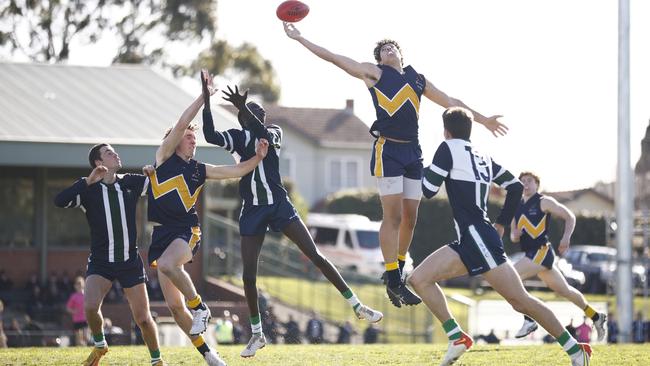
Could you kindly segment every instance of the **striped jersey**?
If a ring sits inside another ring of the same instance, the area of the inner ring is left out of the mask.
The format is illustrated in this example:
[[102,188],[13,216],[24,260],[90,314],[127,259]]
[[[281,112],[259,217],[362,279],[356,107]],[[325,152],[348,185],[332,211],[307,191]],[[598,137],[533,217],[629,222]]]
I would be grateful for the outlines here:
[[224,131],[214,131],[212,115],[209,110],[203,110],[203,131],[207,141],[223,148],[230,152],[237,161],[247,161],[255,156],[256,143],[260,139],[267,139],[269,143],[268,153],[255,169],[241,178],[239,184],[239,192],[245,204],[254,206],[269,205],[279,202],[287,196],[287,192],[282,183],[279,167],[280,153],[283,133],[281,128],[276,125],[263,125],[258,121],[249,123],[252,129],[231,129]]
[[195,206],[206,178],[206,165],[193,159],[186,161],[175,153],[155,169],[151,177],[148,192],[148,220],[169,227],[192,227],[200,225]]
[[521,247],[524,251],[537,249],[549,242],[547,233],[548,223],[548,214],[541,209],[541,200],[543,197],[540,193],[536,193],[526,201],[521,201],[516,211],[514,217],[517,228],[521,230],[520,243]]
[[523,185],[508,171],[492,160],[488,155],[482,154],[473,147],[470,141],[459,139],[451,139],[443,142],[436,151],[431,165],[425,169],[422,185],[424,195],[428,198],[432,197],[438,192],[441,185],[445,181],[448,198],[453,212],[456,229],[459,237],[469,226],[489,221],[487,214],[487,207],[490,184],[494,183],[499,185],[508,191],[503,208],[496,222],[505,226],[509,225],[523,190]]
[[381,77],[374,86],[369,89],[376,112],[376,120],[370,128],[370,133],[376,137],[381,136],[403,140],[412,141],[418,141],[418,124],[420,101],[426,85],[426,79],[422,74],[418,74],[410,65],[403,68],[403,74],[391,66],[383,65],[376,65],[382,70]]
[[116,181],[112,184],[107,184],[100,182],[88,186],[85,179],[80,179],[71,186],[58,194],[55,198],[55,205],[64,208],[81,208],[85,213],[91,231],[91,249],[90,260],[97,263],[115,263],[137,258],[137,250],[136,205],[139,197],[146,193],[149,178],[138,174],[125,174],[118,176]]

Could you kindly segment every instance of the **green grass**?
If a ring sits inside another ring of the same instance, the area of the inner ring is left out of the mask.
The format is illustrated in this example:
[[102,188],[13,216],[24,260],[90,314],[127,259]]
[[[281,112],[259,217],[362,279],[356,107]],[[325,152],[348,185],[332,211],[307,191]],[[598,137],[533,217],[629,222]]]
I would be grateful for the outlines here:
[[[269,365],[298,366],[321,365],[343,365],[366,366],[389,365],[428,365],[437,364],[446,350],[446,345],[402,344],[398,345],[302,345],[269,345],[253,359],[243,359],[238,356],[242,346],[219,346],[219,351],[229,366],[244,365],[264,366]],[[462,357],[456,365],[474,366],[537,365],[551,366],[556,365],[566,366],[570,360],[558,345],[519,346],[482,346],[478,345]],[[25,348],[21,349],[0,349],[0,365],[79,365],[87,355],[89,348]],[[649,357],[648,346],[638,345],[595,346],[592,366],[604,365],[647,365]],[[116,346],[110,348],[109,353],[102,360],[102,365],[149,365],[148,352],[144,346]],[[203,365],[203,360],[197,351],[188,347],[164,347],[162,351],[163,357],[169,365]]]

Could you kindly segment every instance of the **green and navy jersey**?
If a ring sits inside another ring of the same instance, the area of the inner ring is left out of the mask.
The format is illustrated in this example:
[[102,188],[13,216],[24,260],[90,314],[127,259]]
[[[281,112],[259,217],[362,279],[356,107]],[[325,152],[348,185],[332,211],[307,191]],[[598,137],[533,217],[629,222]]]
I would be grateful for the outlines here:
[[522,250],[535,250],[548,243],[547,226],[548,228],[548,214],[541,209],[541,200],[543,197],[540,193],[536,193],[526,201],[521,201],[515,213],[515,223],[518,229],[521,230],[520,243]]
[[55,198],[55,205],[64,208],[81,208],[85,213],[91,231],[91,251],[90,260],[96,263],[114,263],[123,262],[137,258],[137,246],[136,207],[138,199],[146,193],[148,178],[142,175],[134,174],[125,174],[117,177],[116,181],[112,184],[107,184],[100,182],[88,186],[85,179],[80,179],[70,187],[59,193]]
[[428,198],[432,197],[438,192],[441,185],[445,182],[447,194],[453,213],[457,232],[459,236],[471,225],[489,221],[487,214],[487,205],[490,185],[494,182],[507,190],[507,196],[501,212],[496,221],[505,227],[509,225],[523,191],[523,185],[508,171],[492,160],[488,155],[482,154],[473,147],[470,141],[459,139],[451,139],[443,142],[436,151],[431,165],[425,169],[422,185],[424,195]]
[[282,183],[279,167],[280,155],[283,131],[278,125],[264,125],[258,119],[247,124],[251,128],[231,129],[224,131],[214,131],[212,115],[209,110],[203,110],[203,131],[207,141],[225,149],[233,155],[236,161],[247,161],[256,155],[255,149],[258,139],[268,139],[269,147],[267,155],[255,169],[240,179],[239,186],[239,192],[245,204],[254,206],[271,205],[286,198],[287,192]]
[[150,182],[148,192],[148,220],[169,227],[191,227],[198,226],[199,222],[195,206],[206,178],[206,165],[193,159],[186,161],[175,153],[155,169],[154,173],[150,177]]
[[418,124],[420,101],[426,85],[426,79],[422,74],[418,74],[410,65],[403,68],[403,74],[391,66],[383,65],[376,65],[382,70],[381,77],[374,86],[369,89],[376,112],[376,120],[370,128],[370,133],[376,137],[382,136],[401,140],[418,141]]

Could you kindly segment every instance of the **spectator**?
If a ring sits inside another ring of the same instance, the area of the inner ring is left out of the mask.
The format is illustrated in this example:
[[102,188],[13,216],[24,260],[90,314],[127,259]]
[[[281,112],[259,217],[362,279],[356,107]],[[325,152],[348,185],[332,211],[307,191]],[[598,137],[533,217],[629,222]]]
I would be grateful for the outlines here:
[[351,343],[351,337],[353,334],[357,334],[356,330],[353,328],[352,324],[348,321],[346,321],[346,322],[339,325],[339,331],[337,339],[337,343],[340,344],[347,344]]
[[608,325],[607,334],[607,342],[610,343],[617,343],[617,339],[619,331],[617,322],[614,313],[610,313],[608,318],[607,325]]
[[4,332],[3,320],[4,304],[1,299],[0,301],[0,348],[7,348],[7,337]]
[[44,315],[48,315],[45,309],[47,301],[41,289],[40,285],[27,286],[30,290],[28,301],[26,308],[27,312],[30,316],[35,318],[39,318]]
[[24,336],[22,328],[17,318],[13,318],[11,323],[9,327],[8,326],[7,345],[9,347],[20,347],[24,346]]
[[644,343],[646,340],[646,327],[643,318],[643,313],[639,311],[637,314],[636,318],[633,322],[632,326],[633,342],[636,343]]
[[0,270],[0,292],[5,291],[11,291],[13,287],[13,283],[4,270]]
[[76,277],[74,284],[75,291],[69,298],[66,305],[67,311],[72,315],[74,334],[74,344],[78,346],[82,346],[86,344],[87,336],[87,324],[84,311],[84,290],[85,282],[82,277]]
[[494,332],[494,329],[491,329],[490,333],[486,335],[480,335],[475,338],[477,340],[481,339],[487,343],[488,344],[500,344],[500,340],[496,335]]
[[289,319],[286,323],[282,324],[285,329],[284,336],[284,340],[285,344],[302,344],[300,329],[298,323],[294,319],[292,315],[289,315]]
[[573,325],[573,318],[571,318],[570,322],[565,328],[572,337],[575,338],[576,336],[576,329]]
[[576,333],[576,337],[575,337],[578,342],[585,343],[589,343],[591,338],[592,328],[591,326],[587,324],[587,317],[584,317],[583,322],[583,323],[578,326],[575,330]]
[[556,339],[551,335],[547,333],[542,339],[543,343],[547,344],[551,344],[556,342]]
[[262,313],[262,323],[265,335],[270,342],[274,344],[277,343],[278,330],[277,319],[276,315],[275,315],[273,307],[269,305],[266,311]]
[[59,279],[58,286],[60,291],[64,297],[65,298],[69,297],[69,295],[74,291],[73,286],[67,271],[63,270],[62,275]]
[[217,341],[217,344],[221,345],[234,344],[233,330],[233,326],[232,322],[230,318],[230,313],[228,310],[224,310],[223,317],[221,317],[216,320],[215,333],[215,337]]
[[307,323],[305,332],[308,342],[312,344],[318,344],[323,343],[324,339],[324,327],[322,322],[319,318],[318,314],[312,311],[312,317]]
[[45,340],[42,333],[43,328],[37,323],[33,321],[29,315],[25,314],[24,317],[25,324],[23,327],[23,329],[25,336],[24,346],[33,347],[41,346],[45,346]]
[[59,303],[63,302],[65,298],[64,298],[62,293],[59,288],[58,282],[58,278],[50,276],[52,277],[49,277],[45,291],[45,298],[48,304],[53,305],[59,304]]
[[25,290],[30,294],[34,293],[34,289],[37,288],[41,291],[41,285],[39,281],[38,282],[38,278],[37,274],[32,274],[29,279],[27,283],[25,285]]
[[244,331],[244,330],[240,322],[239,323],[239,318],[237,314],[233,314],[232,316],[233,330],[233,340],[234,344],[241,344],[242,342],[242,338]]
[[363,339],[365,344],[373,344],[377,343],[378,339],[378,334],[380,333],[380,329],[374,324],[372,323],[368,325],[368,326],[364,332]]
[[104,324],[103,328],[106,342],[109,344],[119,344],[125,342],[119,342],[115,341],[121,336],[124,335],[124,330],[118,326],[114,326],[111,319],[106,317],[104,320]]

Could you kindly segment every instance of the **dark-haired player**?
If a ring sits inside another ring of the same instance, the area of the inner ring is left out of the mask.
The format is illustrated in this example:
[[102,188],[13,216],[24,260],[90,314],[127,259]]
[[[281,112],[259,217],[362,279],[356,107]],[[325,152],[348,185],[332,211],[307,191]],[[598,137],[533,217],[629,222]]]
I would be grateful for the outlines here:
[[[526,291],[512,264],[506,258],[501,239],[505,228],[511,221],[523,192],[523,186],[511,173],[492,160],[489,156],[476,150],[470,141],[472,122],[471,112],[463,108],[453,107],[443,112],[443,119],[445,140],[436,151],[431,165],[425,169],[422,185],[424,194],[427,198],[433,198],[444,181],[450,205],[452,209],[458,240],[439,249],[430,255],[413,271],[408,281],[432,313],[442,324],[449,338],[448,350],[440,366],[452,365],[474,342],[460,327],[452,316],[438,282],[467,274],[474,276],[482,274],[484,279],[519,312],[529,315],[540,323],[559,342],[570,357],[573,366],[588,365],[592,348],[587,344],[580,344],[566,331],[557,318],[546,305]],[[506,189],[507,193],[503,207],[494,224],[490,223],[487,213],[488,194],[492,182]]]
[[95,346],[84,363],[85,366],[97,365],[100,358],[109,351],[103,332],[103,319],[100,307],[113,282],[117,280],[123,288],[134,319],[142,331],[143,338],[150,352],[152,365],[156,366],[163,365],[158,344],[157,329],[149,310],[149,302],[145,286],[146,277],[142,261],[138,253],[137,244],[136,206],[139,197],[145,195],[149,180],[144,175],[136,174],[116,175],[122,165],[118,154],[110,144],[100,143],[91,148],[88,158],[92,170],[88,177],[81,178],[75,184],[59,193],[54,200],[56,206],[64,208],[81,208],[85,213],[91,232],[91,249],[87,267],[84,306],[87,321],[90,328]]
[[[377,43],[374,53],[376,63],[360,63],[345,56],[336,54],[307,40],[292,24],[284,23],[284,28],[287,36],[297,41],[317,56],[334,64],[354,77],[362,80],[369,89],[376,111],[377,119],[371,127],[370,132],[376,139],[373,148],[370,165],[371,174],[377,178],[377,184],[383,211],[383,218],[380,230],[380,242],[385,264],[388,296],[395,306],[419,304],[421,300],[406,287],[402,281],[402,272],[406,255],[411,242],[421,196],[422,154],[418,138],[418,125],[420,100],[422,95],[443,107],[460,106],[468,108],[462,101],[449,96],[437,88],[428,80],[411,66],[403,66],[401,50],[397,42],[390,40],[383,40]],[[477,122],[482,124],[495,134],[505,134],[507,128],[497,120],[500,116],[486,117],[472,109]]]
[[282,232],[311,260],[349,303],[358,318],[367,320],[373,323],[382,320],[383,314],[362,304],[346,283],[336,268],[317,248],[311,236],[293,206],[282,183],[279,168],[279,157],[282,141],[282,130],[278,125],[264,124],[266,115],[265,110],[255,102],[247,102],[247,92],[241,95],[237,87],[232,91],[229,87],[225,99],[229,101],[239,110],[238,119],[243,129],[230,129],[226,131],[215,131],[212,117],[209,106],[209,92],[212,88],[212,79],[208,76],[203,79],[205,103],[203,113],[203,131],[207,141],[224,148],[244,161],[252,158],[255,141],[265,139],[269,141],[270,146],[268,154],[255,170],[240,179],[239,189],[243,202],[243,206],[239,221],[244,288],[250,313],[252,335],[246,347],[241,353],[241,357],[251,357],[266,344],[260,316],[256,283],[258,260],[267,229]]

